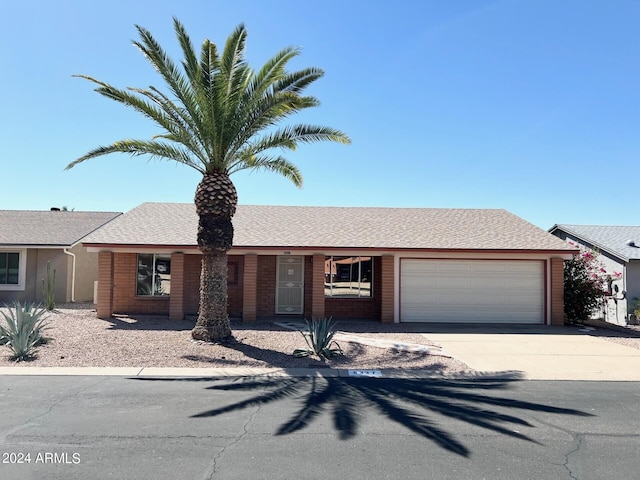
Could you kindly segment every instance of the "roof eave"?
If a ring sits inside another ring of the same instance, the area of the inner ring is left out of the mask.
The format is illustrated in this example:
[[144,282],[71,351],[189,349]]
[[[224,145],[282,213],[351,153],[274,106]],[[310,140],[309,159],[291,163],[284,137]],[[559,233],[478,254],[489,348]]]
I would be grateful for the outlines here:
[[606,252],[610,255],[617,258],[623,262],[627,263],[632,259],[626,256],[607,247],[599,243],[585,237],[581,234],[570,229],[557,224],[555,224],[550,230],[549,228],[549,233],[553,234],[554,231],[559,230],[578,238],[579,239],[584,242],[592,245],[600,251]]
[[[566,249],[521,249],[457,248],[421,248],[399,247],[378,247],[344,246],[296,245],[234,245],[230,252],[251,250],[260,251],[324,251],[328,252],[335,251],[348,251],[361,252],[366,251],[416,253],[441,253],[445,252],[462,253],[537,254],[552,255],[559,255],[569,258],[580,251],[576,248]],[[83,242],[82,245],[92,251],[118,251],[126,250],[155,251],[159,250],[190,251],[198,250],[198,246],[191,244],[135,244],[95,243]]]

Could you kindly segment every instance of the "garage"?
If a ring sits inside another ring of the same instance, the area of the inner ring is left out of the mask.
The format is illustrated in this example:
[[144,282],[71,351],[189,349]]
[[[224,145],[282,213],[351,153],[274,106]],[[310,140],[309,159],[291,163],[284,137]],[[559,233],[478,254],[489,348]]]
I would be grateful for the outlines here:
[[419,259],[400,259],[400,322],[484,323],[503,323],[540,324],[544,323],[544,262],[536,260],[483,260]]

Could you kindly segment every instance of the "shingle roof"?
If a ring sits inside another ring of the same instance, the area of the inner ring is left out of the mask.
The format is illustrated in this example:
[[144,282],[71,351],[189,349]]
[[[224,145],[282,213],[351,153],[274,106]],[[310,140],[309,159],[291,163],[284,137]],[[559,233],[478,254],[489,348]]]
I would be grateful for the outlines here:
[[[283,247],[287,248],[303,247],[369,248],[390,249],[451,249],[536,250],[571,252],[574,248],[545,231],[504,210],[492,209],[445,209],[274,206],[239,205],[234,220],[234,248]],[[83,243],[117,246],[196,246],[197,218],[194,204],[143,203],[87,237]]]
[[[640,226],[613,226],[591,225],[579,225],[557,224],[550,231],[557,229],[562,230],[579,238],[590,243],[601,250],[607,251],[623,260],[640,259]],[[626,245],[629,240],[633,240],[638,247]]]
[[68,247],[76,243],[88,234],[121,214],[116,212],[37,211],[16,210],[0,210],[0,246],[45,246]]

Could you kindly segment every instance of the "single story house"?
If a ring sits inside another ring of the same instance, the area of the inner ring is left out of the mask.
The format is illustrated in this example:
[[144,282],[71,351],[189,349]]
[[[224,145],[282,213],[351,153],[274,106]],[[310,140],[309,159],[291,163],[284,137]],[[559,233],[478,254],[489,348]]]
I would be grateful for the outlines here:
[[87,251],[80,243],[83,237],[117,217],[121,213],[111,212],[82,212],[52,210],[48,211],[0,210],[0,304],[16,301],[42,302],[43,298],[42,280],[47,277],[47,265],[49,261],[56,274],[55,302],[88,301],[92,300],[98,272],[98,255]]
[[556,224],[549,231],[554,235],[581,248],[596,250],[605,269],[612,277],[611,287],[606,297],[603,310],[598,316],[603,317],[608,322],[624,325],[629,319],[628,315],[636,309],[640,309],[640,226],[605,226]]
[[[234,243],[228,257],[228,314],[248,322],[278,315],[378,319],[383,322],[451,322],[563,324],[563,260],[571,257],[577,249],[503,209],[354,208],[239,205],[234,220]],[[99,274],[97,316],[104,319],[116,314],[161,314],[177,320],[198,313],[201,256],[196,244],[197,218],[194,204],[144,203],[109,223],[84,239],[83,246],[99,255]]]

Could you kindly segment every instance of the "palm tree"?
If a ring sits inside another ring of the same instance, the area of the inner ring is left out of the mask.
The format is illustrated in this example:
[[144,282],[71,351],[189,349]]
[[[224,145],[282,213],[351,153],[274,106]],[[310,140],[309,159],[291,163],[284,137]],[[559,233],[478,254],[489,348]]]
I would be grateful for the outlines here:
[[86,160],[116,152],[174,161],[195,169],[204,176],[196,188],[195,203],[199,220],[197,243],[203,255],[201,274],[199,315],[192,333],[194,339],[212,341],[231,336],[227,310],[227,252],[232,247],[233,235],[232,219],[237,207],[236,189],[230,178],[233,173],[249,169],[275,172],[289,179],[297,186],[302,186],[302,176],[296,166],[282,156],[273,153],[273,149],[294,150],[300,144],[327,140],[347,144],[351,141],[343,132],[328,127],[302,124],[291,126],[280,126],[284,119],[304,109],[320,105],[317,99],[302,94],[306,87],[324,75],[319,68],[308,68],[292,72],[286,70],[287,63],[301,52],[298,48],[285,48],[272,57],[256,72],[245,61],[246,28],[241,23],[228,38],[223,51],[220,55],[216,45],[208,40],[203,41],[199,59],[182,24],[174,17],[174,29],[183,54],[180,69],[168,56],[148,30],[136,25],[141,40],[133,42],[164,80],[170,95],[152,86],[147,89],[135,88],[120,89],[86,75],[76,75],[98,85],[96,91],[102,95],[134,109],[157,124],[162,132],[148,140],[124,139],[107,146],[97,147],[68,165],[67,170]]

